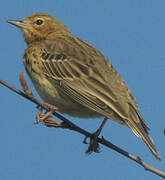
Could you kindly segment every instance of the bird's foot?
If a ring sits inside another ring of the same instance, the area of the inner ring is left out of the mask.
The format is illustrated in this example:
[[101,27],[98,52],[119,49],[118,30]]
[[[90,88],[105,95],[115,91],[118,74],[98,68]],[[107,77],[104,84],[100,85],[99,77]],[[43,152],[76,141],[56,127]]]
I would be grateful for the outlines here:
[[83,142],[84,144],[88,144],[87,141],[88,138],[90,138],[90,140],[88,148],[86,151],[86,154],[91,154],[93,152],[99,153],[100,151],[99,144],[97,140],[98,136],[100,135],[101,131],[105,124],[107,120],[107,118],[105,117],[99,128],[98,128],[96,132],[95,132],[89,137],[87,136],[85,137]]
[[97,140],[97,138],[99,135],[98,136],[97,131],[94,133],[89,137],[86,136],[84,139],[83,143],[86,144],[88,144],[87,141],[88,138],[90,138],[90,140],[88,148],[85,153],[87,154],[91,154],[93,152],[99,153],[100,151],[99,144]]
[[38,107],[39,111],[36,117],[36,122],[33,123],[36,124],[37,124],[41,122],[45,124],[46,126],[51,127],[61,127],[60,123],[51,116],[51,114],[53,114],[58,108],[55,106],[51,105],[47,103],[43,103],[42,105],[47,109],[49,109],[49,111],[43,112],[43,108],[42,107]]

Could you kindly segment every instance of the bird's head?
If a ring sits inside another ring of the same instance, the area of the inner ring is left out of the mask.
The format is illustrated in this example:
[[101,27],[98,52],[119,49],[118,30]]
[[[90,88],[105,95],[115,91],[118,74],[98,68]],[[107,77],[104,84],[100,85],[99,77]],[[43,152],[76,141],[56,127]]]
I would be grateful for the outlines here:
[[44,39],[51,39],[55,37],[57,35],[63,33],[69,33],[69,32],[68,28],[57,19],[53,17],[46,13],[36,13],[30,16],[29,16],[22,20],[8,20],[8,23],[12,24],[18,27],[22,30],[24,37],[24,38],[28,45],[29,44],[36,41]]

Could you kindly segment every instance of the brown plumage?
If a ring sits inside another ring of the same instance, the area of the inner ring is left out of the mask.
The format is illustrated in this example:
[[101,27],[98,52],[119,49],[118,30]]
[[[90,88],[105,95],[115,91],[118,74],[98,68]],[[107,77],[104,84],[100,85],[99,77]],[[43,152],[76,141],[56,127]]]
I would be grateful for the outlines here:
[[150,149],[157,159],[161,160],[152,140],[148,134],[149,127],[141,116],[134,98],[124,82],[116,71],[106,57],[95,48],[89,44],[72,35],[69,31],[67,27],[58,20],[48,14],[42,13],[36,13],[20,21],[7,21],[10,23],[20,27],[24,35],[25,40],[28,46],[24,54],[24,63],[26,70],[32,81],[37,91],[44,101],[58,107],[60,112],[83,118],[99,117],[103,116],[113,120],[120,124],[130,127],[136,135],[141,137]]

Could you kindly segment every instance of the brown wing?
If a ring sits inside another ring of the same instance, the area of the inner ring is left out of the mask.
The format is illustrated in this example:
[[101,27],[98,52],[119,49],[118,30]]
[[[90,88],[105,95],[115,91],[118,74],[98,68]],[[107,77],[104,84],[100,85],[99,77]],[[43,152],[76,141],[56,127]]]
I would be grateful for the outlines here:
[[[105,57],[101,53],[91,46],[83,42],[78,39],[70,39],[70,41],[65,43],[62,38],[58,41],[58,46],[55,45],[49,49],[42,53],[42,61],[45,73],[49,79],[53,82],[60,81],[61,90],[70,97],[74,99],[74,100],[90,109],[100,113],[104,116],[108,117],[114,120],[118,119],[120,124],[125,124],[124,120],[128,119],[127,118],[128,111],[129,106],[127,102],[127,91],[128,89],[120,77]],[[82,43],[84,43],[82,47]],[[72,47],[72,49],[69,48]]]

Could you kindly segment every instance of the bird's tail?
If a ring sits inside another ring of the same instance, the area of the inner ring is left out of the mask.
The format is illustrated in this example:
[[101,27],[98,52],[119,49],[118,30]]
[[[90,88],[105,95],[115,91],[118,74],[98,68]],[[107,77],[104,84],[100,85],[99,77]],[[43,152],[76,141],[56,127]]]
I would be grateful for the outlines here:
[[144,120],[134,107],[130,104],[130,119],[131,120],[127,121],[128,128],[129,126],[137,136],[141,137],[149,148],[150,150],[156,158],[160,161],[161,161],[161,159],[155,147],[152,139],[149,135],[148,132],[149,128],[145,121]]

